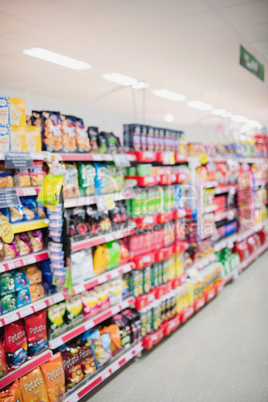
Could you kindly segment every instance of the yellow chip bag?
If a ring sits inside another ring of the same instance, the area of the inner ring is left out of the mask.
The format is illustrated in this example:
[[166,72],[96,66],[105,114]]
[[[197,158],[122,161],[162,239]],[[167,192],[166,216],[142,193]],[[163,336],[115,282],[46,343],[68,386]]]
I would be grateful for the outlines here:
[[26,375],[20,378],[20,382],[22,394],[23,402],[49,402],[47,394],[46,387],[42,373],[40,368],[38,367]]
[[43,374],[46,386],[49,402],[61,402],[63,399],[65,391],[65,378],[63,365],[62,360],[61,353],[58,353],[52,357],[48,362],[41,365],[41,369]]

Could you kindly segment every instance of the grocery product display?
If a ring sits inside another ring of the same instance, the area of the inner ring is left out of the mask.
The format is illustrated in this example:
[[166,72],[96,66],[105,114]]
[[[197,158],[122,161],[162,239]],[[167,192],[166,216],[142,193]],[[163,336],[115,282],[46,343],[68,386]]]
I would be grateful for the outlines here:
[[[13,192],[1,205],[0,212],[0,291],[1,303],[0,326],[0,399],[5,397],[11,400],[56,402],[80,399],[122,366],[145,349],[150,349],[195,314],[221,291],[226,284],[268,248],[267,233],[267,185],[268,181],[267,142],[262,136],[227,145],[206,145],[199,143],[185,143],[184,132],[140,124],[126,124],[123,128],[123,144],[115,134],[101,131],[96,127],[85,127],[83,119],[53,111],[33,111],[31,116],[26,116],[24,99],[2,98],[6,105],[6,135],[1,137],[0,150],[4,152],[0,169],[0,192]],[[14,155],[13,167],[6,167],[10,151],[28,155],[28,168],[19,168]]]

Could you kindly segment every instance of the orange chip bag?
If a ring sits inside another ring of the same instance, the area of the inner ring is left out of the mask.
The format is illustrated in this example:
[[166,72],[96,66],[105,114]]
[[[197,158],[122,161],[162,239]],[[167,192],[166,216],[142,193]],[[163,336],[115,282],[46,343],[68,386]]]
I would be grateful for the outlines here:
[[21,390],[19,381],[17,379],[11,386],[9,389],[3,390],[0,391],[0,402],[23,402]]
[[26,272],[27,276],[29,279],[30,285],[32,285],[37,284],[42,282],[42,273],[38,267],[36,266],[38,265],[31,265],[26,267]]
[[20,382],[23,402],[49,402],[43,375],[40,368],[38,367],[26,375],[20,378]]
[[52,357],[48,362],[41,365],[41,370],[42,370],[46,386],[49,402],[62,402],[65,392],[65,378],[63,365],[62,360],[61,353],[58,353]]
[[43,286],[41,285],[43,284],[34,284],[36,285],[31,285],[30,284],[29,289],[31,296],[31,302],[34,302],[38,300],[43,299],[45,295]]

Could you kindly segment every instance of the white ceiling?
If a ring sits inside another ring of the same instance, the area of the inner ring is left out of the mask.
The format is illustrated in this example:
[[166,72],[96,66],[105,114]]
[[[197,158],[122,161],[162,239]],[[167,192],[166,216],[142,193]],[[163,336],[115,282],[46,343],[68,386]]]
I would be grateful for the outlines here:
[[[259,121],[266,125],[268,121],[268,0],[82,0],[0,0],[0,87],[76,102],[91,104],[98,107],[126,113],[133,113],[132,89],[126,88],[103,97],[101,97],[118,86],[102,79],[102,74],[116,72],[147,81],[150,87],[146,92],[145,113],[147,119],[161,121],[166,113],[174,113],[176,124],[192,124],[196,122],[218,124],[219,119],[212,118],[210,113],[197,111],[187,106],[185,102],[176,103],[153,96],[152,89],[168,89],[185,95],[188,100],[200,100]],[[87,62],[93,66],[92,70],[74,71],[26,56],[21,51],[32,47],[42,47]],[[240,43],[265,65],[265,83],[239,65],[239,51]],[[135,96],[138,115],[142,114],[142,91],[135,90]]]

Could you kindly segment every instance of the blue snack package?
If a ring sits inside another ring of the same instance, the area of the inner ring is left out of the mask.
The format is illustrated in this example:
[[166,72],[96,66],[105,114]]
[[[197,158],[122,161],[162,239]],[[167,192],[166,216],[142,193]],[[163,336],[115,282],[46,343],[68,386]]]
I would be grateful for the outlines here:
[[8,208],[1,208],[0,211],[0,223],[9,222],[10,222],[10,214]]
[[41,219],[46,218],[46,215],[45,210],[41,203],[40,204],[37,200],[36,202],[37,208],[38,218]]
[[17,295],[17,308],[23,307],[24,306],[30,303],[31,303],[31,297],[30,292],[28,288],[26,288],[21,290],[20,290]]
[[19,222],[24,221],[22,220],[27,220],[24,213],[23,206],[21,205],[19,205],[15,207],[9,207],[10,217],[10,219],[12,223]]
[[95,178],[95,194],[98,195],[102,195],[107,193],[106,188],[107,188],[108,180],[108,171],[106,163],[94,163],[95,171],[96,171]]
[[37,205],[35,200],[31,197],[23,197],[22,199],[22,203],[24,214],[26,218],[26,220],[32,220],[37,219],[39,218],[38,213]]
[[19,291],[23,289],[28,287],[29,285],[29,280],[24,271],[25,270],[16,270],[14,276],[16,291]]

